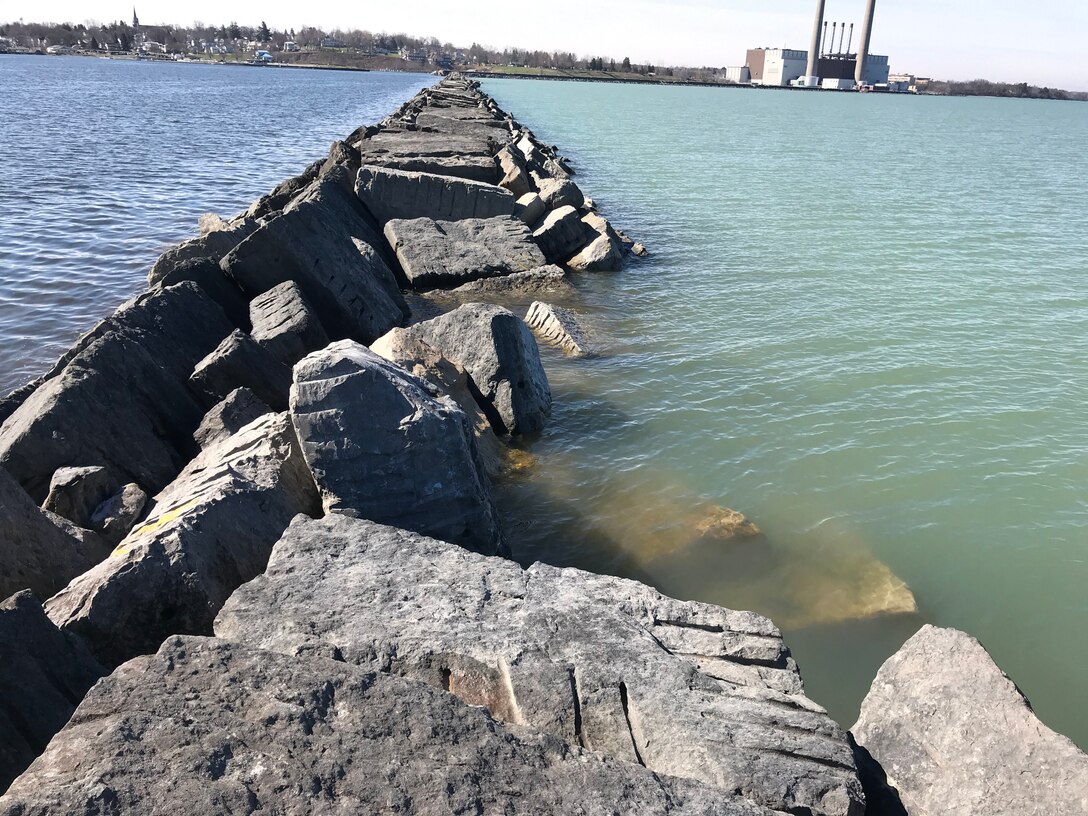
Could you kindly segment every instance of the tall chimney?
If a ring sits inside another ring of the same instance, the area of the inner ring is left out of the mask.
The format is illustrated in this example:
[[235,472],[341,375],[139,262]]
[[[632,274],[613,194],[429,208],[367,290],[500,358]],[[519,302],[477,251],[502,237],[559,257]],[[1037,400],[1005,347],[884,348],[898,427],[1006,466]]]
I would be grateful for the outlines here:
[[865,15],[862,26],[857,57],[855,81],[860,87],[863,83],[864,70],[869,51],[875,5],[876,0],[867,0]]
[[823,24],[823,42],[826,48],[827,36],[827,26],[828,24],[826,19]]
[[817,7],[812,39],[808,56],[808,62],[806,72],[806,76],[816,76],[821,44],[821,27],[824,23],[824,14],[825,0],[817,0]]
[[846,29],[846,25],[844,22],[839,34],[839,45],[836,53],[840,55],[844,52],[842,50],[843,40],[845,37]]
[[847,43],[846,54],[849,55],[851,46],[852,44],[852,40],[854,25],[852,22],[850,25],[849,37],[848,35]]
[[828,55],[833,54],[834,50],[835,38],[837,30],[838,22],[832,22],[832,29],[830,41],[828,43]]

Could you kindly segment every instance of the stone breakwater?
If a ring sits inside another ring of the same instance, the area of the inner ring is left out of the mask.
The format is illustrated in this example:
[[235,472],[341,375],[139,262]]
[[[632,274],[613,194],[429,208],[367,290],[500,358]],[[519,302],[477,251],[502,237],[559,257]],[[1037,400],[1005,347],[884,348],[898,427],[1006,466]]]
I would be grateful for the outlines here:
[[[773,622],[757,614],[672,599],[633,581],[513,561],[491,491],[516,441],[545,427],[553,400],[536,338],[576,358],[601,351],[571,310],[547,301],[577,299],[571,276],[617,269],[641,248],[614,229],[577,186],[569,163],[468,82],[454,77],[427,89],[377,126],[361,128],[247,210],[165,253],[149,272],[149,289],[83,336],[47,374],[0,403],[0,650],[0,813],[616,813],[783,814],[1088,813],[1088,758],[1045,726],[977,643],[961,633],[926,627],[881,669],[851,737],[806,695],[798,668]],[[531,303],[525,321],[506,306]]]

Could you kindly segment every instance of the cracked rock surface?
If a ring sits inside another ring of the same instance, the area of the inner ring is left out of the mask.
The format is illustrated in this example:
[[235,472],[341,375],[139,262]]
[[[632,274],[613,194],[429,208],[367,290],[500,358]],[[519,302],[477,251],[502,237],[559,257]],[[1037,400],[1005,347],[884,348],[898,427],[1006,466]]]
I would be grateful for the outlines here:
[[423,536],[361,520],[330,516],[320,520],[296,519],[275,548],[266,573],[235,592],[218,617],[214,631],[220,637],[293,655],[318,655],[421,680],[486,709],[503,722],[527,725],[587,749],[645,766],[655,772],[692,778],[776,810],[858,816],[865,810],[851,749],[841,728],[804,695],[797,669],[772,622],[756,614],[670,599],[636,582],[536,564],[526,571],[511,561],[481,556]]

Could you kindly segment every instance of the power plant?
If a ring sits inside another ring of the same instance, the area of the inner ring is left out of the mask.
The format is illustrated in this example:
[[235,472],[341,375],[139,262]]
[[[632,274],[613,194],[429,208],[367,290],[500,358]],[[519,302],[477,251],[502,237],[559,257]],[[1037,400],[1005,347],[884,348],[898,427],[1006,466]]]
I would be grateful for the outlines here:
[[766,86],[787,86],[836,90],[853,90],[888,89],[889,57],[869,53],[876,0],[867,0],[856,53],[851,51],[854,40],[854,24],[835,21],[831,23],[830,36],[825,18],[825,0],[818,0],[809,51],[781,48],[757,48],[748,50],[744,68],[727,69],[727,77],[734,81]]

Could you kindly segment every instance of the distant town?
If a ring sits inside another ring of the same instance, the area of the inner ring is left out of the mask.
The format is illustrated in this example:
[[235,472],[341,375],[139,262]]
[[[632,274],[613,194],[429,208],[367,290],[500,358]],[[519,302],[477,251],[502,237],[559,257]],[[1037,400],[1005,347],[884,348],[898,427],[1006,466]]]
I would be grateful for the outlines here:
[[890,71],[887,56],[869,55],[864,82],[856,86],[849,78],[858,58],[848,44],[835,46],[835,29],[831,31],[830,44],[818,49],[819,84],[806,76],[807,52],[788,49],[749,48],[743,65],[715,67],[662,66],[632,62],[629,57],[581,56],[568,52],[507,48],[499,50],[475,43],[465,48],[430,37],[314,28],[276,30],[265,25],[172,26],[143,24],[134,10],[132,20],[100,24],[0,22],[0,53],[97,56],[118,59],[164,60],[274,66],[444,73],[452,71],[489,75],[604,81],[761,87],[819,87],[828,91],[853,89],[918,94],[1088,100],[1088,93],[980,80],[948,81]]

